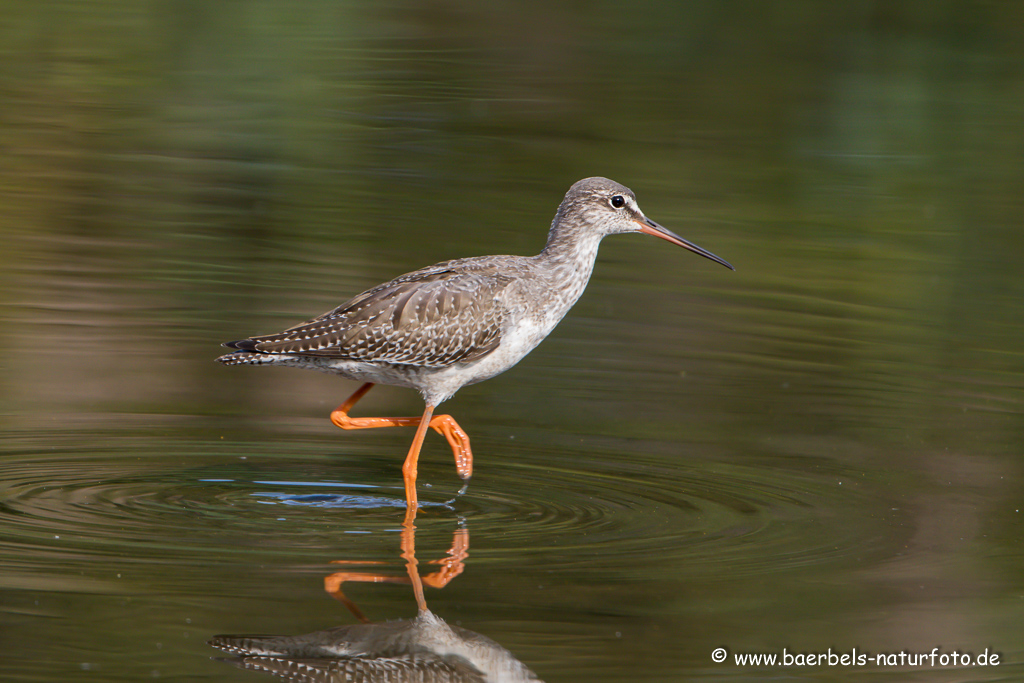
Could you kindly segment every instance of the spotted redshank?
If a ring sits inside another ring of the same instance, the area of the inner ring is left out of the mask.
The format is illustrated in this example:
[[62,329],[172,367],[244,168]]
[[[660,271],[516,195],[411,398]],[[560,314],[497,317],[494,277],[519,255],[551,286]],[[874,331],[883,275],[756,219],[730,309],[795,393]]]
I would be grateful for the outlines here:
[[[417,507],[416,484],[418,457],[428,426],[443,434],[452,448],[459,476],[466,481],[472,475],[472,456],[468,436],[450,415],[433,415],[434,409],[464,386],[486,380],[514,366],[552,331],[584,291],[592,272],[601,239],[610,234],[638,232],[658,237],[735,270],[729,263],[650,220],[640,210],[632,190],[607,178],[595,177],[579,181],[570,188],[555,214],[544,249],[537,256],[486,256],[446,261],[402,276],[368,290],[331,311],[281,332],[225,343],[233,352],[216,359],[225,364],[281,365],[325,371],[365,383],[330,415],[333,423],[344,430],[414,425],[417,429],[403,468],[407,504],[412,511]],[[426,404],[422,417],[349,417],[349,412],[375,383],[418,389]]]

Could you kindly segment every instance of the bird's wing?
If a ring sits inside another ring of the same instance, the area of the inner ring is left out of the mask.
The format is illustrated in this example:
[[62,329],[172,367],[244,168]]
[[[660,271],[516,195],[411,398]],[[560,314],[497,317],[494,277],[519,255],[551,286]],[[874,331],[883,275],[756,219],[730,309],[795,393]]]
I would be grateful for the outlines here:
[[443,263],[402,276],[365,292],[333,310],[278,334],[252,337],[253,350],[265,353],[296,354],[358,361],[440,367],[478,359],[497,348],[507,310],[496,298],[514,279],[488,266],[473,267],[457,261]]

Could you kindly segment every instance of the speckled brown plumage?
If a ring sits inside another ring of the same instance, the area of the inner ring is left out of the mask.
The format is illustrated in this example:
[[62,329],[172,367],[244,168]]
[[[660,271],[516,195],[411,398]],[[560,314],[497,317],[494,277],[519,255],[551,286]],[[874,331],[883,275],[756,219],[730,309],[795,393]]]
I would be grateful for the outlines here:
[[329,312],[277,334],[252,337],[243,350],[271,354],[290,354],[364,362],[437,368],[480,358],[498,347],[506,311],[495,299],[515,278],[500,272],[499,263],[474,263],[474,258],[445,262],[407,274],[365,292]]

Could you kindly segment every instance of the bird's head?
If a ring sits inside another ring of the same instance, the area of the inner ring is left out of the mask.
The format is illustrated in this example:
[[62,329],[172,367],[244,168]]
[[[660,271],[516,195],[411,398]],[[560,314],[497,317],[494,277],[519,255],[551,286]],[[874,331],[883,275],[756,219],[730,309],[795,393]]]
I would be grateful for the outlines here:
[[729,268],[735,270],[729,263],[708,251],[684,239],[645,216],[638,206],[635,195],[629,188],[606,178],[594,177],[578,181],[570,188],[558,209],[555,224],[573,230],[597,232],[601,236],[613,234],[638,232],[658,237],[694,252]]

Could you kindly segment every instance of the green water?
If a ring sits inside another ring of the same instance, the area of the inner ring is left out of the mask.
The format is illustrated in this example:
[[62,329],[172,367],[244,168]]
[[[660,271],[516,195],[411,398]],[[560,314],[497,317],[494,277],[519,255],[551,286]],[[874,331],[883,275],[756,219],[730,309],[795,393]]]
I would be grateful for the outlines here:
[[[1011,680],[1024,676],[1024,477],[1024,278],[1024,163],[1024,14],[1016,3],[529,3],[111,2],[0,4],[0,421],[0,679],[7,681],[272,680],[219,662],[206,641],[220,633],[304,634],[356,620],[323,586],[339,570],[403,577],[401,463],[413,434],[405,429],[340,432],[326,417],[357,385],[313,372],[216,365],[220,342],[294,325],[383,280],[442,259],[492,253],[537,253],[560,197],[575,179],[602,174],[630,186],[649,217],[733,263],[736,272],[641,235],[606,239],[588,292],[552,336],[510,373],[462,391],[444,406],[472,436],[476,474],[463,496],[444,440],[428,434],[421,465],[415,556],[427,576],[459,539],[469,543],[461,574],[425,596],[437,616],[495,640],[546,681]],[[999,666],[739,666],[734,653],[931,652],[998,652]],[[350,582],[343,591],[373,621],[415,617],[417,604],[407,584]],[[412,391],[379,387],[357,406],[356,415],[417,415],[423,405]]]

